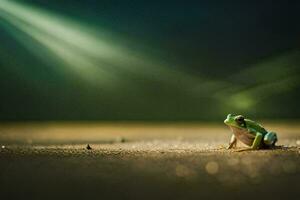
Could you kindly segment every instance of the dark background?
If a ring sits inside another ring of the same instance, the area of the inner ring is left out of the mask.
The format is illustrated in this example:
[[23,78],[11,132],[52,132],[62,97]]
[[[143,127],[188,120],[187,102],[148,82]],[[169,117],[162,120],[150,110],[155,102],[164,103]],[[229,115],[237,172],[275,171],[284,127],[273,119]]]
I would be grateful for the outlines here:
[[[300,60],[299,44],[300,40],[300,3],[295,1],[245,1],[241,2],[227,1],[113,1],[79,0],[75,1],[45,0],[8,1],[25,8],[27,16],[33,15],[31,19],[42,19],[42,24],[53,28],[47,30],[39,29],[44,38],[64,41],[63,36],[58,34],[53,37],[51,31],[57,28],[47,20],[53,18],[37,17],[28,7],[60,18],[55,23],[67,23],[66,19],[85,27],[92,28],[91,32],[84,28],[74,31],[87,33],[82,37],[101,39],[109,44],[120,45],[123,49],[117,52],[120,57],[93,57],[91,52],[83,55],[86,61],[92,61],[94,66],[105,67],[115,79],[106,78],[110,84],[102,84],[106,76],[99,73],[92,73],[93,78],[82,79],[81,74],[72,73],[72,64],[66,64],[56,55],[48,51],[46,46],[7,19],[17,11],[8,11],[4,4],[0,5],[0,120],[4,121],[15,120],[185,120],[221,120],[228,113],[240,113],[254,118],[284,119],[299,118]],[[18,22],[26,26],[30,25],[35,28],[28,18],[21,17]],[[81,52],[82,48],[78,46],[70,51]],[[65,28],[71,32],[75,30],[67,26]],[[71,36],[71,42],[78,43]],[[86,66],[82,64],[83,74]]]

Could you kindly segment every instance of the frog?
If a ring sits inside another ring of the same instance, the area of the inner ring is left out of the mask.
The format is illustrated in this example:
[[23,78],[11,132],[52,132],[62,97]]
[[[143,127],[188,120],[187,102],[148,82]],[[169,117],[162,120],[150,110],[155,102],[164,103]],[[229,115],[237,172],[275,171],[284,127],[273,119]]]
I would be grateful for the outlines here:
[[275,144],[278,140],[277,135],[276,133],[271,131],[267,131],[263,126],[256,122],[250,119],[246,119],[243,115],[237,114],[239,115],[228,114],[224,122],[231,130],[232,131],[232,135],[228,146],[227,149],[231,149],[236,147],[237,143],[238,140],[247,146],[248,147],[240,149],[237,151],[242,151],[262,149],[270,149],[275,147]]

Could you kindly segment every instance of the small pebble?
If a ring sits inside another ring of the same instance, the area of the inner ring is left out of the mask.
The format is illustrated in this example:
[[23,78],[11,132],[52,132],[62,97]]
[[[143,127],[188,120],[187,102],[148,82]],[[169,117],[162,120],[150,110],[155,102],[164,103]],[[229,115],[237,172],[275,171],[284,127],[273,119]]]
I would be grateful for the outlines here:
[[125,143],[126,141],[127,140],[123,137],[117,137],[115,140],[115,142],[120,143]]
[[86,148],[86,149],[91,150],[92,150],[92,149],[89,144],[88,144]]
[[122,143],[126,142],[125,138],[122,137],[121,139],[121,143]]

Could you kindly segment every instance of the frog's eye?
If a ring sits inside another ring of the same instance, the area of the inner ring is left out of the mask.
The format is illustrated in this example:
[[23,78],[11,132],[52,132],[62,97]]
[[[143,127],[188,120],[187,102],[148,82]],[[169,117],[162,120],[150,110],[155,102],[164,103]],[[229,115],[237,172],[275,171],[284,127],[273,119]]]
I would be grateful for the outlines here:
[[242,124],[244,123],[244,117],[241,115],[240,115],[235,118],[235,119],[237,123]]

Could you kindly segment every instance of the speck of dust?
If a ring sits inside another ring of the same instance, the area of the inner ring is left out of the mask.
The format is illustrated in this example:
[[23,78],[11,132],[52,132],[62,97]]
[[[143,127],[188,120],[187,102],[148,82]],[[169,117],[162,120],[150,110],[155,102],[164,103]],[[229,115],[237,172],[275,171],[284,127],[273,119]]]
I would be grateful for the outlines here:
[[3,149],[5,149],[5,146],[3,145],[0,147]]
[[217,174],[219,170],[219,166],[217,162],[213,161],[211,161],[207,163],[205,167],[206,170],[208,174],[213,174],[211,175]]

